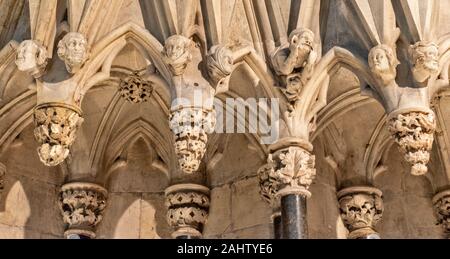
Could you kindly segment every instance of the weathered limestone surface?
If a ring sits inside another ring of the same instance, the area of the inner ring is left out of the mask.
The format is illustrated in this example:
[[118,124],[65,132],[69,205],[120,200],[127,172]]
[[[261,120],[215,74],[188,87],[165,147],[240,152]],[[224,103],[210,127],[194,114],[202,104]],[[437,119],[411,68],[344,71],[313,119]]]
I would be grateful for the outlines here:
[[[110,1],[2,0],[0,4],[0,238],[65,238],[64,232],[71,229],[86,230],[95,238],[173,238],[175,231],[190,225],[204,238],[273,238],[272,215],[279,205],[278,196],[287,193],[306,194],[309,238],[353,238],[354,222],[345,207],[351,199],[370,204],[375,197],[352,197],[340,203],[339,191],[358,186],[370,186],[381,190],[384,210],[376,209],[376,228],[371,214],[369,226],[383,238],[447,238],[449,230],[450,142],[450,99],[449,84],[450,62],[450,0],[381,1],[377,0],[301,1],[228,1],[155,1],[121,0]],[[272,143],[262,143],[264,131],[250,127],[250,115],[256,111],[248,107],[240,114],[234,111],[225,118],[215,117],[222,112],[204,100],[212,99],[225,103],[227,98],[248,102],[269,99],[280,106],[259,109],[278,126],[275,142],[285,144],[274,150]],[[60,209],[61,187],[76,182],[102,186],[100,195],[81,191],[77,197],[65,190],[73,206]],[[164,190],[180,184],[203,186],[203,193],[191,195],[189,189],[179,201]],[[236,133],[239,123],[230,132],[217,132],[212,129],[244,116],[245,133]],[[266,179],[274,185],[263,185],[258,170],[268,164]],[[183,103],[180,99],[195,101],[197,92],[202,103]],[[196,212],[189,217],[179,212]]]

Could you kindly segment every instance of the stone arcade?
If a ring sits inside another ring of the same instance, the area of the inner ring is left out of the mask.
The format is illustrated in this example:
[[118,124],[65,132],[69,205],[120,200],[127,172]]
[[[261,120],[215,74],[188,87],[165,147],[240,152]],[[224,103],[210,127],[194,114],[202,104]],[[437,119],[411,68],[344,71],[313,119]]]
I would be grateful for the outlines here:
[[[316,238],[363,239],[394,238],[450,238],[450,0],[182,0],[91,0],[2,0],[0,4],[0,238],[66,238],[70,239],[141,238],[290,238],[295,239]],[[205,247],[180,247],[183,252],[194,248],[210,254]],[[277,138],[267,141],[267,127]],[[268,100],[267,105],[260,105],[260,100]]]

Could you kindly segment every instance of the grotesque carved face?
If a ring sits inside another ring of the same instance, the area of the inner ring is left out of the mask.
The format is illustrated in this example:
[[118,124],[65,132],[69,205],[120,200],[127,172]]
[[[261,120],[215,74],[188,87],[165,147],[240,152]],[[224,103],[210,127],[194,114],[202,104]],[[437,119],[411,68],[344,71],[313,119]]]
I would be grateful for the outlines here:
[[394,55],[392,50],[389,46],[385,45],[379,45],[371,49],[369,53],[368,60],[369,66],[372,72],[377,77],[382,80],[384,84],[388,84],[391,81],[395,79],[396,75],[396,67],[399,63]]
[[356,229],[368,227],[372,227],[376,224],[380,217],[380,210],[382,209],[380,204],[377,204],[377,200],[370,195],[364,194],[357,194],[345,197],[340,200],[341,214],[345,223],[352,229]]
[[293,31],[290,35],[289,39],[291,51],[292,49],[293,48],[300,48],[301,50],[309,52],[313,49],[314,33],[311,31],[307,29],[298,29]]
[[419,42],[412,47],[412,53],[414,64],[415,69],[421,69],[426,70],[432,73],[438,72],[439,66],[438,60],[439,56],[439,53],[437,45],[433,43],[423,43]]
[[80,33],[75,32],[71,32],[67,34],[63,38],[58,45],[58,54],[60,58],[66,62],[69,66],[81,66],[87,58],[87,42],[84,36]]
[[24,71],[30,71],[35,70],[39,67],[44,65],[46,58],[46,52],[44,48],[40,46],[32,40],[24,40],[19,46],[17,50],[16,63],[19,70]]

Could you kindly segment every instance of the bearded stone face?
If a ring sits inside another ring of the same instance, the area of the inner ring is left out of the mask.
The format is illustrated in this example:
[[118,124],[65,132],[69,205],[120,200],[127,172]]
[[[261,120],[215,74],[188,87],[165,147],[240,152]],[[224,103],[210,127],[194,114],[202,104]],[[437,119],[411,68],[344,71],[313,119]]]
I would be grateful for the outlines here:
[[416,69],[420,69],[428,71],[431,73],[437,73],[439,68],[438,57],[439,59],[439,52],[437,47],[433,44],[428,44],[426,45],[420,45],[416,47],[413,51],[415,52],[413,53],[414,59],[414,66]]
[[385,45],[378,45],[370,50],[368,57],[368,61],[369,67],[371,71],[375,76],[383,85],[387,85],[395,80],[396,74],[396,67],[399,63],[395,56],[394,57],[393,51],[389,46]]
[[386,54],[386,52],[381,49],[376,49],[373,53],[371,57],[371,61],[373,65],[372,69],[377,72],[382,73],[390,70],[389,60]]
[[63,38],[58,45],[58,54],[61,59],[65,61],[66,65],[68,66],[68,70],[71,70],[76,67],[81,67],[87,58],[88,53],[87,48],[87,41],[84,36],[80,33],[75,32],[71,32],[67,34]]

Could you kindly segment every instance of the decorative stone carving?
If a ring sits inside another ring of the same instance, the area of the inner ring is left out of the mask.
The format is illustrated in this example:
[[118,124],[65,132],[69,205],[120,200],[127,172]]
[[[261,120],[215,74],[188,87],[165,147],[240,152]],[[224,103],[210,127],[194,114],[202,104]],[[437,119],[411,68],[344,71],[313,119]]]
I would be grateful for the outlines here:
[[206,223],[210,203],[209,196],[209,189],[205,186],[194,184],[180,184],[174,185],[166,189],[166,205],[168,209],[167,216],[167,222],[171,227],[175,228],[175,232],[173,233],[173,237],[185,236],[196,237],[201,237],[204,224]]
[[233,68],[233,55],[232,51],[228,48],[224,46],[219,45],[215,45],[210,49],[208,53],[207,60],[208,74],[212,82],[214,88],[221,88],[228,84],[228,79],[232,72]]
[[268,161],[267,159],[268,165],[273,168],[271,169],[266,168],[263,174],[260,178],[264,185],[260,186],[264,188],[264,192],[273,202],[273,194],[278,197],[294,193],[303,195],[308,197],[312,194],[308,190],[316,174],[315,165],[315,156],[310,153],[303,148],[294,146],[278,150],[272,154],[269,154]]
[[77,235],[81,237],[95,238],[95,228],[102,219],[104,210],[106,206],[107,194],[107,190],[99,185],[91,183],[70,183],[62,186],[61,189],[59,203],[64,222],[67,226],[67,230],[64,235],[68,238],[77,238],[72,235]]
[[401,151],[404,155],[406,161],[407,161],[412,165],[411,172],[414,175],[424,175],[427,171],[427,164],[430,158],[430,153],[433,143],[433,136],[436,126],[435,115],[431,110],[429,111],[414,111],[402,113],[391,114],[388,119],[388,129],[393,136]]
[[266,201],[272,208],[279,207],[279,200],[277,196],[277,193],[279,189],[279,181],[274,177],[275,173],[273,165],[269,164],[265,164],[258,170],[258,174],[260,189],[260,194],[264,201]]
[[37,142],[39,143],[38,152],[40,159],[46,166],[55,166],[63,162],[69,154],[69,149],[75,139],[77,129],[83,121],[80,110],[75,107],[63,104],[55,103],[48,103],[37,106],[34,111],[34,118],[35,126],[34,135]]
[[315,63],[317,59],[317,54],[313,47],[314,33],[308,29],[304,28],[300,28],[291,32],[289,36],[289,47],[282,47],[277,50],[272,57],[272,62],[275,72],[282,77],[283,80],[286,87],[285,91],[284,91],[292,105],[297,101],[301,93],[303,87],[309,80],[312,74]]
[[340,207],[341,218],[349,231],[348,239],[378,239],[380,238],[378,234],[375,230],[375,225],[381,220],[383,211],[384,210],[381,191],[375,188],[371,187],[359,186],[361,187],[350,187],[339,191],[337,195]]
[[31,40],[25,40],[18,46],[17,51],[16,59],[15,63],[20,71],[26,72],[37,78],[41,77],[44,73],[47,65],[47,59],[48,57],[46,48],[41,45],[35,41]]
[[60,58],[65,62],[67,71],[70,73],[74,73],[78,71],[82,66],[88,57],[88,44],[86,39],[83,34],[76,32],[68,32],[58,44],[58,49],[57,53]]
[[170,118],[170,127],[175,136],[175,149],[181,169],[186,173],[192,173],[198,170],[199,167],[206,150],[207,134],[213,132],[216,122],[216,116],[215,111],[201,108],[189,107],[183,107],[179,109],[171,111]]
[[174,35],[166,39],[162,55],[165,62],[169,67],[171,71],[174,76],[179,76],[183,74],[188,64],[191,60],[192,56],[189,49],[191,45],[191,40],[183,36],[179,35]]
[[368,63],[371,71],[374,75],[377,80],[384,86],[386,86],[395,81],[396,75],[396,67],[398,66],[399,62],[394,53],[393,49],[387,45],[381,44],[371,49],[368,56]]
[[426,42],[420,41],[413,45],[410,50],[411,59],[413,64],[412,72],[415,80],[420,83],[423,83],[429,79],[430,77],[437,76],[439,69],[439,52],[438,45],[432,42]]
[[445,232],[448,236],[450,239],[450,190],[446,190],[436,194],[433,198],[433,202],[437,219],[439,224],[442,226]]
[[147,102],[151,97],[153,89],[153,82],[142,79],[136,71],[134,74],[127,77],[123,79],[121,79],[119,87],[120,94],[128,101],[134,103],[138,103]]

